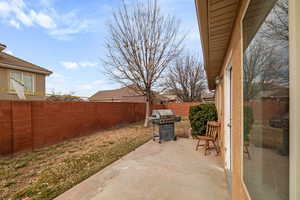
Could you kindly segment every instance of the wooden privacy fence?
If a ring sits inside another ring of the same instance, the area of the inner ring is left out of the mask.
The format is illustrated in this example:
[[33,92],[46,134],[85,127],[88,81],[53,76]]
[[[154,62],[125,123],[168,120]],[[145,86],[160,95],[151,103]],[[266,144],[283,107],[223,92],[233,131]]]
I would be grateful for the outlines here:
[[[33,150],[42,147],[61,142],[68,139],[87,135],[101,129],[109,128],[117,125],[135,122],[143,120],[145,116],[145,103],[102,102],[60,102],[38,101],[6,101],[0,100],[0,155],[9,155],[20,152]],[[152,105],[152,109],[172,109],[176,114],[184,117],[188,116],[190,106],[204,104],[203,103],[172,103],[156,105]]]
[[189,115],[189,110],[191,106],[194,106],[202,104],[214,104],[214,102],[182,102],[178,103],[172,103],[162,104],[152,105],[152,109],[170,109],[174,111],[176,115],[178,115],[184,117],[188,117]]
[[117,103],[95,102],[57,102],[35,101],[0,101],[0,155],[8,155],[19,152],[26,151],[30,151],[45,146],[57,143],[69,139],[89,134],[95,131],[116,126],[116,125],[140,121],[144,119],[145,111],[145,104],[141,103]]
[[289,112],[289,102],[287,101],[250,101],[252,102],[247,102],[246,101],[245,106],[248,106],[252,108],[254,120],[267,121],[268,121],[274,118],[279,118],[283,115]]

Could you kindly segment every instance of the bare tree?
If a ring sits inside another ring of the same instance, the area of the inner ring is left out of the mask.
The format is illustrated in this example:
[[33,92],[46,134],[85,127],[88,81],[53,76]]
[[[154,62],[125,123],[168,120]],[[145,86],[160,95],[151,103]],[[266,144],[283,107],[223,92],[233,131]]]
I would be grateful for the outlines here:
[[65,94],[57,93],[54,91],[52,91],[52,94],[45,99],[48,101],[84,101],[81,97],[73,95],[76,93],[74,92],[67,93]]
[[275,5],[270,15],[264,23],[263,27],[262,32],[261,31],[263,37],[272,41],[275,42],[275,41],[283,43],[288,46],[289,37],[289,33],[288,12],[288,0],[278,0]]
[[106,56],[104,60],[105,70],[110,77],[125,86],[131,85],[135,85],[137,89],[146,96],[146,109],[145,126],[148,126],[148,118],[150,110],[151,95],[151,91],[165,70],[176,57],[178,57],[183,48],[182,45],[184,36],[179,37],[180,23],[174,17],[163,15],[158,4],[158,0],[148,0],[146,3],[141,1],[129,8],[124,1],[120,9],[114,12],[113,19],[108,25],[108,37],[105,42]]
[[285,86],[288,82],[288,75],[285,62],[280,55],[283,53],[271,46],[267,46],[266,44],[262,42],[258,39],[254,40],[248,48],[244,57],[244,68],[243,66],[244,74],[244,99],[248,101],[255,99],[260,92],[275,89],[279,86]]
[[201,95],[206,89],[206,78],[202,63],[195,57],[188,54],[182,58],[178,58],[174,64],[174,65],[169,71],[166,78],[165,84],[167,89],[173,91],[181,101],[186,102],[201,101]]

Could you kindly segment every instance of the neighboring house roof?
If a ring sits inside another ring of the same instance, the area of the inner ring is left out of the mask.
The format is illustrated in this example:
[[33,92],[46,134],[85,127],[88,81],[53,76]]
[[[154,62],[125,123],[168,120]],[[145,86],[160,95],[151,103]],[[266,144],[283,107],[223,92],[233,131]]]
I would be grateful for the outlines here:
[[[108,90],[100,91],[93,95],[88,99],[91,101],[111,101],[130,102],[144,102],[146,101],[146,97],[142,92],[138,91],[136,87],[132,85],[118,89],[112,90]],[[161,95],[156,92],[152,92],[153,97],[152,98],[152,102],[155,103],[159,103],[164,99],[162,95]]]
[[278,86],[267,90],[262,91],[255,97],[258,98],[268,98],[266,99],[273,98],[288,98],[289,96],[289,88],[287,87]]
[[203,93],[205,94],[201,94],[201,98],[204,100],[214,100],[215,96],[215,94],[213,93]]
[[6,48],[6,45],[5,45],[1,43],[0,44],[0,52]]
[[171,94],[164,94],[161,96],[165,99],[164,100],[174,101],[178,100],[178,99],[177,95]]
[[0,52],[0,67],[25,71],[36,73],[38,73],[46,75],[50,75],[52,72],[42,67],[36,65],[29,62],[16,57],[3,52]]
[[121,89],[109,90],[99,91],[95,94],[90,97],[89,100],[95,101],[98,100],[106,100],[112,99],[117,100],[121,99],[125,97],[133,97],[144,96],[144,95],[136,90],[131,86],[126,86],[128,87],[119,88]]

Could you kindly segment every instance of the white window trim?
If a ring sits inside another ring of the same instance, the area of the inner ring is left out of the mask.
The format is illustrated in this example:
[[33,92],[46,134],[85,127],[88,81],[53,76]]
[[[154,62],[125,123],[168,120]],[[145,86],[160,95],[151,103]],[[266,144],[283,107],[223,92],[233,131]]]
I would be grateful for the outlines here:
[[9,89],[10,93],[16,93],[12,87],[11,83],[11,79],[12,73],[21,73],[21,79],[23,83],[24,81],[23,82],[24,77],[23,79],[24,74],[32,76],[32,91],[26,91],[24,92],[28,94],[32,93],[33,96],[35,93],[35,88],[36,90],[35,83],[35,78],[36,78],[35,74],[23,72],[21,71],[10,71],[8,75],[8,81]]

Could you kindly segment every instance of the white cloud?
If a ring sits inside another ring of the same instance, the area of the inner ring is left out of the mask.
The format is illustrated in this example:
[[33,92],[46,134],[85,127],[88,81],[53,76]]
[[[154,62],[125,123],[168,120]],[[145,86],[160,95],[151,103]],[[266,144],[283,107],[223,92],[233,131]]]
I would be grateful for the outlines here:
[[29,15],[24,12],[19,8],[15,8],[13,11],[15,15],[17,20],[18,20],[23,24],[27,26],[33,26],[34,24],[33,19],[29,16],[31,15]]
[[9,24],[14,27],[18,29],[20,29],[20,23],[14,20],[15,19],[10,19],[12,20],[9,20]]
[[31,18],[38,24],[42,27],[43,27],[47,29],[51,29],[56,28],[56,25],[51,17],[41,12],[37,13],[33,10],[31,10],[30,13]]
[[111,83],[111,82],[105,79],[99,79],[101,80],[96,80],[90,83],[80,84],[79,83],[76,87],[76,90],[74,90],[78,95],[83,96],[89,97],[94,94],[100,90],[106,90],[115,89],[120,87],[120,85],[115,83]]
[[81,32],[85,32],[89,31],[89,27],[94,21],[86,19],[82,19],[82,16],[77,13],[77,11],[72,10],[69,12],[61,14],[57,12],[55,8],[52,5],[52,0],[42,0],[36,5],[40,5],[39,9],[35,10],[28,5],[26,1],[20,0],[4,0],[0,2],[0,18],[4,22],[18,29],[19,29],[23,26],[32,27],[38,27],[46,29],[47,33],[57,39],[66,40],[72,39],[71,35],[77,34]]
[[56,13],[56,18],[60,18],[59,19],[60,26],[55,29],[52,30],[48,33],[52,36],[57,39],[64,40],[69,40],[73,38],[71,36],[76,34],[89,31],[89,27],[94,23],[92,20],[84,19],[79,18],[78,15],[77,11],[71,11],[71,12],[58,16]]
[[55,72],[48,77],[47,78],[46,85],[47,89],[47,93],[53,93],[51,92],[66,94],[71,92],[72,84],[69,83],[72,82],[72,79],[69,77],[59,73]]
[[106,85],[107,87],[108,83],[109,82],[107,82],[103,79],[99,80],[97,80],[90,83],[82,84],[78,85],[77,87],[79,91],[92,90],[96,91],[97,89],[102,88],[102,85]]
[[62,64],[61,65],[67,69],[75,69],[79,67],[78,63],[74,62],[68,62],[64,61],[60,63]]
[[62,66],[66,68],[67,69],[74,69],[82,67],[94,67],[98,65],[96,62],[86,62],[88,61],[82,62],[73,62],[67,61],[63,61],[61,62],[60,62]]
[[10,2],[11,2],[17,6],[21,8],[26,6],[23,0],[10,0]]
[[4,52],[8,54],[13,55],[13,52],[7,49],[5,49]]
[[93,82],[93,84],[98,85],[99,84],[103,84],[105,81],[101,79],[102,80],[97,80]]
[[95,62],[80,62],[79,65],[83,67],[93,67],[97,66],[97,63]]
[[114,82],[112,82],[106,79],[101,79],[90,81],[89,80],[83,81],[79,81],[78,79],[74,79],[58,73],[54,73],[48,77],[47,78],[46,85],[47,89],[47,93],[51,93],[54,92],[58,94],[68,94],[73,93],[78,96],[85,97],[89,97],[100,90],[106,90],[115,89],[120,87],[120,85]]
[[54,72],[55,73],[51,74],[49,78],[53,81],[60,83],[62,83],[69,79],[70,79],[70,78],[61,74]]
[[7,17],[11,11],[10,5],[6,2],[0,2],[0,16],[5,17]]

